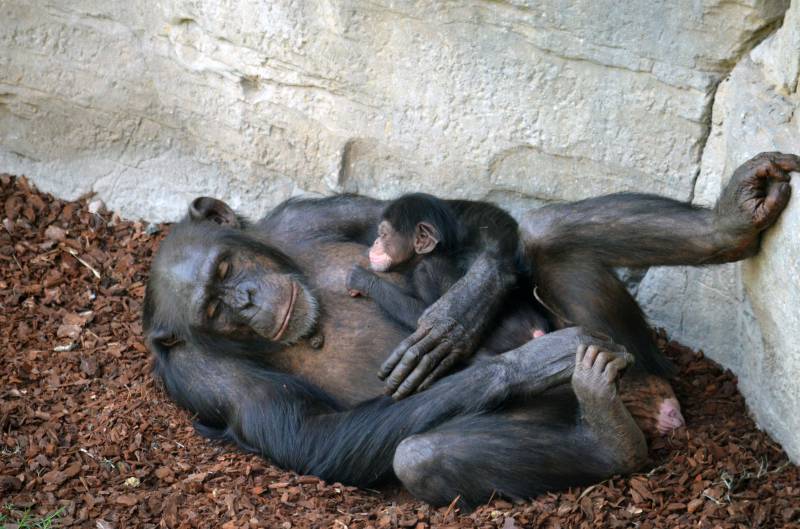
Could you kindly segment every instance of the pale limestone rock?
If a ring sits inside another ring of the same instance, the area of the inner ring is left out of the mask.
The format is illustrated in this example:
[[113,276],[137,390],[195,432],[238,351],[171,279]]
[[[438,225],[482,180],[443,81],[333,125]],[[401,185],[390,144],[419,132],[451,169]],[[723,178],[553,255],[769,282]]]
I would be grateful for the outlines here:
[[93,214],[101,214],[107,212],[106,207],[103,201],[99,199],[96,199],[89,202],[88,207],[87,206],[89,212]]
[[784,95],[792,94],[796,91],[798,79],[800,72],[800,56],[797,51],[800,47],[800,26],[793,22],[800,20],[800,4],[794,2],[785,15],[786,24],[766,42],[753,51],[752,56],[755,61],[761,63],[764,77],[769,82],[774,83],[776,91]]
[[750,303],[743,289],[740,266],[735,264],[704,267],[655,267],[650,269],[638,287],[637,298],[644,308],[652,324],[667,329],[671,338],[691,347],[702,350],[709,356],[738,373],[750,368],[762,349],[760,329],[754,317]]
[[594,1],[419,2],[169,0],[158,2],[8,0],[0,8],[0,168],[30,177],[41,188],[71,198],[93,191],[123,216],[178,219],[194,195],[216,195],[253,216],[292,195],[353,191],[386,197],[408,190],[425,190],[456,197],[492,198],[520,210],[522,203],[574,199],[619,190],[656,192],[683,199],[691,196],[708,127],[707,117],[715,83],[764,31],[776,24],[787,4],[783,0],[751,0],[743,3],[703,0],[689,4]]

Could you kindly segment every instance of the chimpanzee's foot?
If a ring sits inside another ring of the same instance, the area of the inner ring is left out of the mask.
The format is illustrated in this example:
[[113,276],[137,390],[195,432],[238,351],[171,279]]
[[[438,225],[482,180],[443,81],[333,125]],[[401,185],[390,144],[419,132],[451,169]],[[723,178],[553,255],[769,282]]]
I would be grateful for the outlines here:
[[570,327],[549,333],[530,341],[515,349],[495,357],[504,367],[512,392],[519,392],[531,395],[537,394],[557,385],[566,383],[572,378],[574,385],[575,349],[580,343],[584,347],[591,346],[608,351],[616,351],[625,364],[632,361],[632,356],[626,352],[623,346],[610,342],[607,338],[591,334],[580,327]]
[[618,394],[616,383],[621,372],[631,362],[629,354],[612,353],[597,346],[581,344],[577,350],[575,368],[572,378],[572,387],[580,405],[582,418],[589,432],[598,441],[598,450],[604,451],[617,472],[626,473],[637,469],[647,457],[647,448],[644,436]]
[[607,408],[609,404],[618,401],[616,382],[618,375],[629,363],[624,356],[609,352],[596,345],[580,344],[577,349],[575,368],[572,378],[573,389],[585,414],[592,414],[596,411]]
[[670,433],[672,431],[685,425],[685,420],[681,412],[681,408],[677,399],[673,397],[662,400],[658,408],[657,421],[656,426],[659,432],[663,435]]
[[726,249],[720,251],[719,256],[724,259],[716,262],[738,260],[755,254],[759,247],[759,233],[768,228],[776,221],[787,204],[791,195],[790,173],[800,171],[800,156],[775,152],[766,152],[757,155],[737,168],[722,193],[715,206],[715,225],[718,229],[719,236],[724,237]]

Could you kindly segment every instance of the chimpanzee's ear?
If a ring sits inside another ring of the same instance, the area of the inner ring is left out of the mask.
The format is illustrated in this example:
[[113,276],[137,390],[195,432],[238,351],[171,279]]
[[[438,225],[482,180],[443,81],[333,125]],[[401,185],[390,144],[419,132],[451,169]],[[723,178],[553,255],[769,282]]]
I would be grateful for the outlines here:
[[440,235],[437,229],[432,224],[425,222],[419,222],[416,226],[415,230],[414,245],[415,254],[426,254],[430,253],[434,250],[440,239]]
[[168,354],[172,347],[183,344],[185,342],[174,335],[174,334],[158,328],[147,333],[145,340],[148,348],[153,352],[163,355]]
[[238,228],[240,225],[235,213],[225,202],[209,197],[200,197],[191,202],[189,209],[189,217],[194,221],[210,220],[224,226]]

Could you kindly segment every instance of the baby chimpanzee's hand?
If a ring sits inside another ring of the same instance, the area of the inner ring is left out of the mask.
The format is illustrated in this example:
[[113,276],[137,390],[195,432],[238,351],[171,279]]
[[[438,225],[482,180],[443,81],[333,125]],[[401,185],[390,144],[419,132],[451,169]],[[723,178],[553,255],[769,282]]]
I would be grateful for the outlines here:
[[376,278],[376,276],[371,272],[359,265],[354,265],[350,270],[346,282],[346,287],[352,297],[365,296],[369,296],[373,284]]

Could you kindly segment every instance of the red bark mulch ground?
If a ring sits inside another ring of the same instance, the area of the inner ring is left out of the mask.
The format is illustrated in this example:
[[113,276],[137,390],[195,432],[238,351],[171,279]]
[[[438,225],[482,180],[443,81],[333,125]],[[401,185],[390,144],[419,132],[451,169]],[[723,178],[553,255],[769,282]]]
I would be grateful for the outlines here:
[[142,224],[89,212],[87,201],[65,202],[35,191],[24,179],[1,175],[0,182],[0,344],[3,354],[0,370],[0,523],[47,524],[46,516],[58,511],[53,525],[100,528],[145,527],[278,527],[388,528],[485,527],[511,529],[515,527],[800,527],[800,471],[748,416],[734,376],[700,355],[662,338],[661,345],[682,369],[675,389],[683,405],[688,427],[651,444],[652,471],[627,477],[617,477],[594,486],[548,494],[518,505],[498,499],[468,515],[453,508],[432,508],[396,491],[367,491],[284,472],[260,458],[201,438],[193,432],[190,415],[172,404],[150,373],[150,359],[142,342],[140,316],[149,261],[160,236]]

